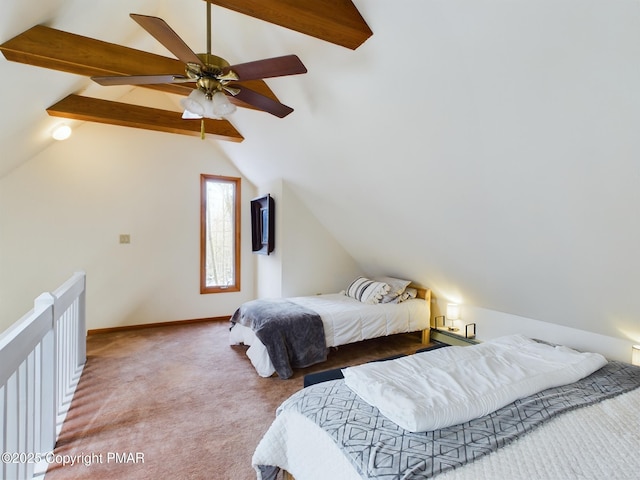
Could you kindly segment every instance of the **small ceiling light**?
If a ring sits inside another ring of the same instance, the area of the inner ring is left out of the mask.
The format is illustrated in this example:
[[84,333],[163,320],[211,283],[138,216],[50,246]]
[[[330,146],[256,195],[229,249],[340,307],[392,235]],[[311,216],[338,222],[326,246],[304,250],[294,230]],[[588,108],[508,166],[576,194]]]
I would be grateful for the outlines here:
[[71,127],[65,124],[64,124],[57,126],[52,132],[52,137],[56,140],[60,141],[65,140],[70,137],[72,131]]

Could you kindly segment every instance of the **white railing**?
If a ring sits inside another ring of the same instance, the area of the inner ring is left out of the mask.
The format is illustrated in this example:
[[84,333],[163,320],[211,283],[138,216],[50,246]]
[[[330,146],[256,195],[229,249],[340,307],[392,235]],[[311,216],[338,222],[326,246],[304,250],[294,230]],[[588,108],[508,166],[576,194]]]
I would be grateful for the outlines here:
[[34,308],[0,335],[0,455],[0,480],[28,480],[42,475],[46,469],[46,453],[52,452],[61,429],[86,360],[85,296],[86,276],[83,272],[78,272],[52,293],[43,293],[34,302]]

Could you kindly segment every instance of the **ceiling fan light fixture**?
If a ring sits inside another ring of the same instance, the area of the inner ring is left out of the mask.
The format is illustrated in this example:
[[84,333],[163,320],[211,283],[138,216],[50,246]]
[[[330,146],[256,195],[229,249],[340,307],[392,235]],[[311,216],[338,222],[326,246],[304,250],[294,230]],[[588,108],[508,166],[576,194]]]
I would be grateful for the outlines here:
[[204,117],[214,119],[220,119],[235,112],[236,108],[228,99],[226,95],[221,91],[215,92],[210,101],[202,90],[198,89],[194,89],[187,98],[181,99],[180,103],[187,113],[182,118],[200,118]]
[[189,95],[188,97],[180,100],[181,106],[190,113],[200,117],[204,117],[206,112],[205,111],[205,106],[207,101],[206,97],[204,93],[198,89],[194,89]]
[[236,106],[231,103],[228,99],[225,93],[218,91],[213,96],[211,101],[213,114],[222,117],[232,114],[236,111]]

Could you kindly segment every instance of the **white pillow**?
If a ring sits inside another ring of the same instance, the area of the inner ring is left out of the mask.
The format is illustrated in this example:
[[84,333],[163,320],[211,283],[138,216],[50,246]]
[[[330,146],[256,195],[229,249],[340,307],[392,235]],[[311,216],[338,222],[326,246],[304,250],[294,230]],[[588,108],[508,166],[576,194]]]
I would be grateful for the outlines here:
[[383,282],[379,282],[360,276],[353,281],[345,291],[345,295],[360,301],[360,302],[368,304],[375,304],[379,303],[383,296],[389,291],[390,287],[389,285]]
[[390,286],[388,293],[384,295],[380,302],[381,303],[388,303],[392,302],[397,299],[397,297],[403,294],[411,281],[397,278],[384,276],[385,277],[377,277],[373,280],[386,283]]

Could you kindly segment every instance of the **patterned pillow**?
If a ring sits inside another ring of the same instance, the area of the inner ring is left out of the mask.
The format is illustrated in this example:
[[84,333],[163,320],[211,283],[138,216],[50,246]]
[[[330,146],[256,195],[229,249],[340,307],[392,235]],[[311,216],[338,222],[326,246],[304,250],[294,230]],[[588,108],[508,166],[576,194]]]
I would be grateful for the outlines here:
[[360,276],[351,283],[344,294],[361,302],[368,304],[378,304],[382,298],[390,289],[389,285],[383,282],[377,282],[364,277]]

